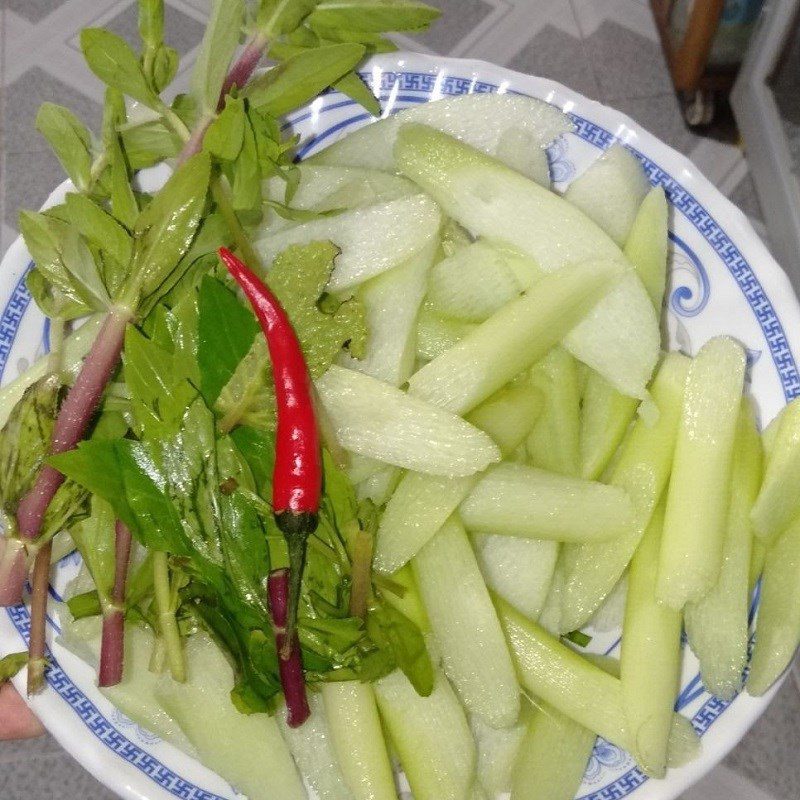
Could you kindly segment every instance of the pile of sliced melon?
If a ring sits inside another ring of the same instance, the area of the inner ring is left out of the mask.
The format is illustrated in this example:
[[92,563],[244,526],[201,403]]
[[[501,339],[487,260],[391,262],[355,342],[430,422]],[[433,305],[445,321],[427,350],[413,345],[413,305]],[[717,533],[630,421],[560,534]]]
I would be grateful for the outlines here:
[[[771,426],[766,459],[750,402],[742,397],[746,357],[740,344],[725,336],[710,340],[694,358],[662,351],[660,320],[667,268],[668,207],[662,188],[650,188],[636,156],[615,144],[561,194],[551,188],[545,147],[572,128],[566,116],[546,103],[514,95],[462,97],[414,107],[355,132],[299,166],[300,184],[292,201],[307,221],[269,217],[257,242],[266,263],[289,245],[329,239],[341,249],[328,290],[342,297],[357,295],[366,307],[370,341],[363,360],[343,356],[316,384],[360,497],[372,499],[382,511],[373,570],[405,590],[393,601],[426,630],[438,672],[433,694],[421,698],[400,671],[369,685],[328,683],[312,700],[312,720],[296,732],[262,714],[243,718],[229,705],[230,669],[208,640],[195,636],[187,686],[144,677],[142,664],[109,697],[125,711],[197,755],[254,800],[303,797],[301,777],[318,798],[395,798],[392,766],[401,766],[416,800],[461,800],[510,794],[520,800],[570,800],[577,792],[597,734],[629,752],[647,774],[657,778],[695,755],[700,745],[689,720],[673,711],[680,683],[683,626],[709,691],[729,700],[744,687],[750,594],[763,566],[762,604],[748,689],[764,693],[787,666],[800,637],[800,413],[793,405]],[[571,641],[600,611],[605,627],[623,624],[622,661],[598,658]],[[268,186],[272,200],[283,200],[283,182]]]

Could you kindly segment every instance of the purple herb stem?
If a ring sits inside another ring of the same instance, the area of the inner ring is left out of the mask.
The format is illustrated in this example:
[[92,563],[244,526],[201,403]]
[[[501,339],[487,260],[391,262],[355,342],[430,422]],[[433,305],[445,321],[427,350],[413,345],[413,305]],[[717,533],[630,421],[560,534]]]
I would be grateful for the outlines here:
[[131,532],[122,521],[117,520],[115,528],[115,578],[110,607],[103,613],[103,620],[99,675],[99,687],[108,687],[116,685],[122,680],[124,666],[124,630],[125,594],[131,547]]
[[279,668],[279,673],[287,708],[287,724],[293,728],[297,728],[307,720],[310,714],[307,698],[299,641],[296,632],[288,648],[286,638],[286,628],[288,616],[290,575],[288,569],[279,569],[270,573],[268,580],[268,593],[270,608],[272,614]]

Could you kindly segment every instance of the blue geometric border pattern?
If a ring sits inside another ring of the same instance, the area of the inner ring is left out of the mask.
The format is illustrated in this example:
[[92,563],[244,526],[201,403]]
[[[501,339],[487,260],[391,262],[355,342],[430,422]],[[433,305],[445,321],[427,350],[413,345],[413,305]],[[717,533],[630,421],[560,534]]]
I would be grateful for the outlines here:
[[[72,709],[96,738],[112,752],[137,769],[174,797],[184,800],[226,800],[220,796],[199,787],[184,779],[160,761],[139,747],[118,731],[113,725],[72,681],[49,652],[49,663],[46,675],[48,684]],[[30,615],[26,606],[19,605],[5,609],[24,642],[28,643],[30,632]]]
[[28,270],[33,266],[32,262],[19,279],[0,317],[0,379],[1,379],[21,321],[29,305],[31,298],[25,283]]

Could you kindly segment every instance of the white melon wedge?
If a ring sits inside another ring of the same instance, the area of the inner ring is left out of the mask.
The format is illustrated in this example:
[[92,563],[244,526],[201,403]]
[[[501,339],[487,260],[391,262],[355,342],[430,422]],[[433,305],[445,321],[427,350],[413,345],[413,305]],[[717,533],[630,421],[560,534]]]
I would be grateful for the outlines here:
[[482,151],[493,155],[536,180],[550,182],[544,150],[556,137],[573,129],[572,123],[558,108],[540,100],[512,94],[474,94],[426,103],[403,110],[392,116],[357,130],[314,156],[310,163],[343,166],[357,166],[390,171],[394,170],[393,148],[400,128],[404,123],[415,122],[431,126],[462,140]]
[[308,692],[308,702],[311,713],[309,717],[300,727],[292,728],[287,723],[285,705],[279,709],[276,714],[280,729],[303,779],[320,800],[352,800],[352,795],[338,760],[338,754],[334,747],[332,728],[328,720],[327,710],[323,703],[323,699],[318,693]]
[[[288,204],[292,209],[320,213],[363,207],[411,196],[419,193],[419,189],[407,179],[382,171],[348,167],[321,166],[305,163],[296,164],[299,182]],[[264,196],[273,202],[285,203],[287,182],[278,176],[266,180],[264,188]],[[266,227],[273,232],[297,223],[291,219],[282,217],[273,211]]]
[[167,677],[163,677],[155,694],[163,707],[177,722],[197,752],[201,761],[252,800],[305,800],[306,794],[289,750],[281,735],[276,718],[262,713],[247,715],[240,713],[231,702],[230,692],[234,684],[233,672],[225,656],[211,639],[203,633],[197,633],[187,640],[186,650],[189,675],[186,683],[179,684]]
[[540,703],[531,720],[519,749],[512,775],[511,800],[572,800],[576,797],[596,741],[595,733],[580,725],[546,703]]
[[450,349],[476,328],[476,324],[441,316],[424,303],[417,320],[416,341],[416,356],[422,362],[431,361]]
[[477,477],[446,478],[433,476],[417,472],[409,472],[404,476],[387,504],[379,525],[372,568],[383,574],[392,574],[402,567],[429,542],[475,485]]
[[537,620],[544,607],[551,586],[560,548],[557,542],[489,534],[474,534],[473,539],[476,556],[485,581],[488,587],[528,618]]
[[391,464],[413,470],[451,477],[471,475],[500,459],[499,450],[489,436],[454,414],[411,396],[390,385],[362,373],[333,365],[315,384],[338,441],[347,450]]
[[678,353],[672,353],[665,357],[652,386],[653,401],[659,413],[657,421],[650,423],[641,418],[637,419],[621,448],[620,457],[612,471],[611,483],[624,489],[630,496],[636,509],[637,523],[630,533],[611,542],[568,545],[564,547],[562,558],[566,579],[561,608],[561,634],[583,627],[618,582],[631,559],[669,479],[690,359]]
[[509,458],[524,441],[536,423],[542,411],[544,404],[543,393],[533,386],[522,385],[516,386],[512,385],[493,395],[470,412],[466,417],[469,422],[489,434],[498,445],[504,457]]
[[460,414],[469,411],[537,361],[579,322],[606,293],[615,291],[612,284],[620,279],[620,264],[614,261],[593,261],[574,265],[542,278],[525,294],[508,303],[454,346],[420,369],[409,379],[409,393]]
[[394,745],[416,800],[466,800],[476,778],[476,752],[469,725],[458,699],[443,673],[438,670],[432,694],[422,698],[399,669],[388,676],[377,681],[374,686],[381,717]]
[[587,170],[571,183],[564,194],[565,199],[580,209],[611,237],[620,246],[624,244],[632,227],[641,203],[650,189],[650,185],[639,160],[621,144],[615,144],[589,166]]
[[491,600],[465,531],[457,517],[451,517],[411,562],[446,674],[452,682],[469,713],[479,715],[495,728],[509,727],[517,721],[520,711],[520,693],[510,655]]
[[529,704],[525,703],[520,721],[512,727],[499,729],[493,728],[477,715],[472,715],[469,719],[477,749],[477,772],[479,782],[489,798],[495,798],[510,791],[514,766],[527,728],[527,720],[530,716]]
[[397,387],[405,382],[413,372],[416,353],[416,323],[419,309],[426,291],[429,271],[438,247],[438,240],[435,236],[427,245],[407,262],[370,280],[360,288],[358,295],[365,307],[368,333],[366,352],[362,359],[356,359],[346,354],[342,355],[342,365],[365,373]]
[[642,201],[624,246],[624,254],[634,266],[651,299],[656,310],[660,312],[665,291],[668,251],[669,206],[663,188],[655,186]]
[[[396,157],[399,170],[433,196],[445,212],[467,228],[474,235],[503,240],[530,256],[544,272],[552,272],[587,259],[608,259],[626,263],[626,259],[614,241],[580,210],[560,197],[482,153],[430,128],[414,124],[404,127],[397,138]],[[660,353],[660,335],[657,318],[647,292],[638,277],[632,271],[566,336],[565,343],[575,356],[598,371],[624,394],[642,398]]]
[[605,541],[631,532],[635,522],[634,507],[626,492],[621,488],[556,474],[518,464],[505,462],[490,469],[478,482],[459,508],[464,524],[472,531],[560,541]]
[[540,273],[535,264],[523,256],[514,256],[510,249],[496,246],[484,240],[479,240],[457,251],[437,264],[431,272],[427,299],[432,309],[440,315],[473,322],[481,322],[534,283]]
[[708,341],[700,350],[690,366],[674,453],[659,560],[657,594],[659,601],[679,611],[687,602],[701,600],[717,582],[720,572],[730,490],[730,479],[736,431],[744,380],[745,354],[741,344],[728,337],[718,337]]
[[770,451],[763,483],[751,514],[756,534],[766,543],[772,542],[787,529],[800,512],[800,400],[794,400],[781,411],[777,424],[769,428],[771,441],[767,442]]
[[332,745],[349,791],[349,796],[355,800],[396,800],[395,783],[378,712],[374,691],[371,684],[354,681],[324,683],[321,687]]
[[335,216],[323,217],[290,227],[273,234],[269,232],[255,244],[266,265],[270,264],[275,257],[289,246],[328,240],[340,248],[328,288],[334,292],[342,292],[406,262],[429,245],[438,232],[442,218],[436,205],[430,198],[419,195],[347,211]]
[[762,446],[752,407],[746,398],[742,403],[737,430],[731,478],[731,492],[727,515],[722,567],[718,582],[702,601],[688,604],[684,611],[685,626],[689,642],[699,660],[702,679],[709,692],[730,702],[740,690],[747,657],[749,630],[750,581],[753,535],[750,513],[762,479]]

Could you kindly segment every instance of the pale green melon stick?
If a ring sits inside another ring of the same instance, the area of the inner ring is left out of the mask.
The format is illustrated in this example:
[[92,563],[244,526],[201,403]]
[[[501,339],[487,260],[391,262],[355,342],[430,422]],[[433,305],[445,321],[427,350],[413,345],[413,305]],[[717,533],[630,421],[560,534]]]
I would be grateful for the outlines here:
[[744,379],[745,355],[742,346],[729,337],[717,337],[706,343],[692,362],[687,380],[668,493],[663,535],[660,550],[657,589],[658,600],[680,611],[688,601],[702,599],[719,579],[730,489],[730,480],[733,450]]
[[459,414],[468,412],[501,388],[522,371],[530,367],[573,328],[611,288],[624,272],[624,267],[612,260],[599,260],[576,264],[544,277],[524,295],[508,303],[454,346],[424,366],[409,379],[409,393],[433,404]]
[[470,728],[461,705],[443,673],[437,672],[434,688],[429,697],[421,697],[399,669],[373,684],[382,719],[395,746],[413,794],[416,800],[465,800],[476,778],[476,751]]
[[652,426],[640,418],[636,422],[623,446],[621,457],[614,470],[611,483],[626,490],[633,501],[637,516],[637,528],[626,536],[601,544],[586,543],[565,546],[562,559],[567,581],[562,595],[561,633],[578,629],[586,623],[618,581],[630,561],[667,482],[671,468],[674,443],[690,359],[676,353],[666,355],[652,386],[651,393],[659,412],[658,419]]
[[[624,436],[638,406],[638,401],[621,393],[595,371],[590,373],[583,399],[581,437],[581,475],[588,478],[595,478],[601,475]],[[660,316],[665,285],[668,248],[668,206],[662,187],[656,187],[649,192],[640,205],[624,248],[624,254],[633,265],[649,294],[658,316]]]
[[511,456],[524,441],[542,413],[545,402],[544,394],[535,387],[523,385],[517,386],[512,385],[493,395],[465,416],[466,420],[489,435],[499,447],[504,458]]
[[559,346],[551,349],[530,371],[530,383],[544,394],[545,401],[543,410],[527,440],[526,445],[530,463],[534,466],[565,475],[576,476],[580,474],[579,461],[580,441],[580,397],[576,359],[567,351]]
[[322,683],[322,694],[333,747],[345,780],[354,800],[397,800],[393,773],[386,747],[372,684],[355,681]]
[[768,549],[762,578],[761,599],[756,625],[756,640],[747,687],[749,694],[757,696],[764,694],[780,676],[792,660],[800,640],[800,520],[798,520]]
[[753,534],[750,513],[761,483],[762,471],[762,446],[751,403],[745,398],[739,415],[731,479],[731,494],[727,517],[722,566],[718,582],[705,598],[698,602],[688,603],[685,609],[685,623],[689,642],[699,660],[704,685],[711,693],[730,701],[741,688],[743,672],[747,661],[749,589]]
[[621,659],[621,679],[624,708],[635,746],[634,757],[648,775],[661,778],[666,774],[668,744],[672,723],[674,705],[679,690],[681,663],[681,613],[657,603],[655,593],[658,558],[664,518],[664,505],[662,501],[656,509],[632,560],[628,574],[628,590],[623,628]]
[[539,707],[530,722],[515,763],[512,775],[511,800],[573,800],[577,795],[596,740],[596,735],[546,703],[538,703]]
[[434,537],[415,557],[411,563],[441,656],[445,672],[454,685],[468,712],[479,715],[494,727],[509,727],[517,721],[520,711],[520,692],[510,654],[493,605],[466,533],[459,519],[455,516],[450,518]]
[[775,427],[771,425],[769,429],[772,439],[765,477],[752,513],[752,517],[756,533],[768,543],[773,541],[786,530],[800,512],[800,399],[796,399],[783,409]]

